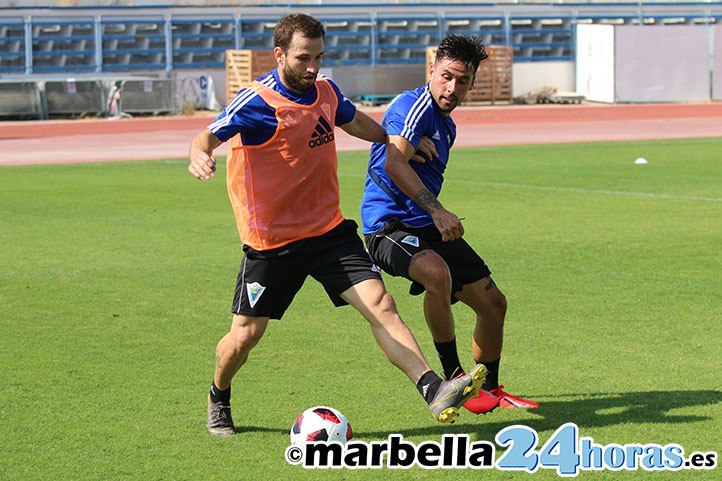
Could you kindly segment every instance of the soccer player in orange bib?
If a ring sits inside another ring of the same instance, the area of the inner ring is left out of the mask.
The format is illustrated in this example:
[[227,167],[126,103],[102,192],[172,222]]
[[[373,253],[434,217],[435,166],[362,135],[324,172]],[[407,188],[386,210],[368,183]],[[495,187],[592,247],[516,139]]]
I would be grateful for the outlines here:
[[309,275],[322,284],[335,306],[351,305],[367,319],[377,343],[389,360],[410,378],[426,401],[435,419],[443,423],[453,422],[464,402],[477,393],[485,377],[486,369],[481,363],[461,377],[445,381],[431,370],[415,339],[397,312],[393,301],[364,248],[354,221],[343,218],[340,207],[334,127],[338,126],[350,134],[371,142],[385,142],[385,130],[345,98],[334,82],[318,74],[324,49],[325,30],[321,22],[306,14],[292,14],[279,21],[274,32],[274,54],[278,67],[242,89],[210,126],[196,136],[191,145],[189,170],[197,179],[208,180],[215,174],[216,166],[212,151],[225,141],[231,141],[227,169],[227,185],[244,251],[233,299],[231,329],[216,346],[216,365],[208,402],[207,430],[213,435],[226,436],[235,434],[230,405],[232,379],[263,335],[271,319],[280,319]]

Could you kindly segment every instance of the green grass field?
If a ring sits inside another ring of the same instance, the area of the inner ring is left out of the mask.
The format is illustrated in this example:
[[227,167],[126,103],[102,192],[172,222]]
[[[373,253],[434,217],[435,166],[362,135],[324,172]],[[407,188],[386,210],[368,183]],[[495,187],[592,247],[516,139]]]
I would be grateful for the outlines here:
[[[505,427],[518,423],[538,431],[541,445],[562,423],[573,422],[598,444],[680,444],[687,451],[719,451],[722,437],[722,295],[722,138],[678,141],[630,142],[459,149],[454,153],[441,202],[465,219],[466,237],[489,264],[509,303],[501,380],[510,390],[543,403],[538,410],[500,410],[479,418],[465,411],[454,426],[436,425],[412,384],[383,358],[364,320],[352,308],[334,309],[318,284],[309,279],[283,321],[274,321],[234,383],[234,418],[242,433],[228,440],[211,437],[205,431],[206,396],[212,373],[214,345],[230,326],[229,308],[241,253],[222,174],[208,182],[197,181],[186,172],[186,161],[0,167],[0,480],[97,480],[534,479],[558,479],[555,471],[541,470],[535,474],[468,470],[308,470],[285,463],[289,426],[303,409],[318,404],[332,405],[348,415],[358,440],[380,441],[397,432],[411,442],[439,441],[444,433],[468,433],[473,441],[491,441]],[[408,297],[406,281],[387,277],[387,286],[434,368],[439,369],[418,299]],[[342,154],[339,166],[344,215],[357,219],[366,161],[365,152]],[[718,470],[677,472],[582,472],[582,479],[721,479]],[[467,309],[456,307],[460,354],[470,366],[472,317]],[[648,159],[649,165],[633,165],[639,155]]]

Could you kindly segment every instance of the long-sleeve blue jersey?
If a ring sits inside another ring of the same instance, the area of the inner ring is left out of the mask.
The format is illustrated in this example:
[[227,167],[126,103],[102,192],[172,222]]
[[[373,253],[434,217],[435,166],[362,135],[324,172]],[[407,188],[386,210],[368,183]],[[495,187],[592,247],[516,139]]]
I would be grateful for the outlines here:
[[[456,126],[450,116],[443,116],[436,106],[427,85],[410,91],[406,91],[400,95],[389,105],[382,122],[388,135],[399,135],[405,138],[416,148],[424,135],[433,141],[438,153],[438,159],[428,159],[423,163],[411,160],[410,164],[430,193],[438,196],[441,190],[450,150],[456,137]],[[386,148],[384,144],[374,143],[371,150],[361,208],[362,230],[364,234],[374,233],[381,229],[389,219],[395,218],[414,227],[420,227],[433,224],[433,218],[393,182],[385,171]]]

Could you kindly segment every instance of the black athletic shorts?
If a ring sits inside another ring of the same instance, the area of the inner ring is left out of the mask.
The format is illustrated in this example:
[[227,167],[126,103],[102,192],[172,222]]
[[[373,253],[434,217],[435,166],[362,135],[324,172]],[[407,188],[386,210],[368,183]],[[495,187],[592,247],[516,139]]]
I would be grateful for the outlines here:
[[357,232],[357,223],[352,220],[345,220],[336,227],[323,235],[293,242],[279,248],[263,251],[257,251],[247,246],[243,246],[244,254],[237,280],[232,309],[232,313],[257,317],[269,317],[273,319],[280,319],[309,275],[321,283],[335,306],[339,307],[347,304],[340,296],[345,290],[366,279],[382,279],[377,269],[372,263]]
[[466,285],[477,281],[491,275],[490,270],[484,261],[463,238],[446,242],[442,241],[442,235],[434,225],[417,228],[410,227],[395,219],[391,219],[380,231],[365,236],[366,245],[373,261],[379,268],[393,276],[402,276],[412,281],[409,292],[413,295],[418,295],[424,292],[424,287],[410,278],[409,273],[409,266],[411,258],[417,253],[427,249],[431,249],[442,257],[446,262],[450,269],[452,280],[452,302],[456,301],[453,294],[459,291]]

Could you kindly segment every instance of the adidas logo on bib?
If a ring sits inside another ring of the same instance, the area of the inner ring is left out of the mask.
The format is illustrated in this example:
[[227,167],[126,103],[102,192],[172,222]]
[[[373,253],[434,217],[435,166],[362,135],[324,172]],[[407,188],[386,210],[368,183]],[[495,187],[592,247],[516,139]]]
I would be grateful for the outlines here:
[[334,136],[333,129],[327,121],[323,117],[319,117],[315,130],[312,134],[308,144],[309,148],[314,148],[334,141]]

